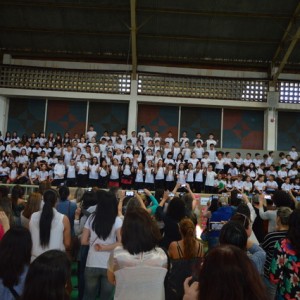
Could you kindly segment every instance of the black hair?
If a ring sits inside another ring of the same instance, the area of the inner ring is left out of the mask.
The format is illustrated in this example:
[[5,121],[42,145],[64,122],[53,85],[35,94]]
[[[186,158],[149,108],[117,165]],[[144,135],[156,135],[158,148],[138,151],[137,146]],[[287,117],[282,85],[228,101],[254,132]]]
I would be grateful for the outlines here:
[[156,198],[159,203],[161,199],[162,198],[164,193],[164,189],[156,189],[155,192],[155,196],[154,194],[155,200]]
[[58,195],[57,194],[55,190],[50,189],[45,192],[43,196],[44,206],[43,206],[40,218],[39,225],[40,233],[39,231],[40,240],[40,244],[42,248],[46,248],[49,244],[51,231],[51,225],[54,214],[53,213],[53,208],[56,204]]
[[90,208],[88,207],[93,206],[97,204],[97,201],[96,192],[92,190],[90,191],[86,191],[83,195],[81,200],[82,202],[82,208],[85,209]]
[[69,187],[65,186],[61,186],[59,189],[59,192],[60,200],[64,201],[67,200],[67,199],[70,194],[70,192]]
[[17,205],[18,199],[24,196],[24,188],[19,185],[15,185],[12,189],[11,194],[11,198],[13,207],[15,207]]
[[238,207],[237,206],[241,203],[241,199],[240,199],[236,196],[238,195],[238,191],[234,190],[232,191],[231,192],[230,201],[230,205]]
[[96,233],[98,237],[104,240],[107,239],[111,231],[118,213],[117,208],[117,200],[115,194],[102,190],[96,192],[97,201],[98,201],[96,210],[93,215],[92,224],[92,228]]
[[220,233],[219,240],[220,244],[228,244],[236,246],[241,249],[244,250],[246,249],[247,241],[248,237],[245,229],[243,225],[238,221],[228,221],[222,228]]
[[250,209],[249,208],[246,204],[242,203],[240,203],[237,208],[236,213],[238,213],[244,215],[248,218],[250,219],[251,215]]
[[176,197],[175,196],[169,204],[167,210],[167,215],[173,219],[178,222],[185,217],[185,204],[182,198]]
[[278,190],[274,192],[272,199],[277,208],[283,206],[293,208],[294,203],[289,194],[284,191],[280,190]]
[[21,300],[34,300],[38,299],[49,300],[66,300],[70,299],[66,291],[65,287],[70,278],[71,272],[71,264],[65,252],[57,250],[49,250],[37,257],[33,263],[30,266],[25,282],[23,295]]
[[141,253],[149,251],[155,248],[158,244],[161,238],[160,232],[158,227],[155,221],[151,217],[149,213],[144,209],[138,207],[133,210],[128,211],[125,216],[124,221],[122,228],[122,243],[124,248],[132,255]]
[[9,288],[14,286],[18,284],[20,276],[23,272],[25,266],[30,264],[31,253],[32,247],[32,242],[31,235],[28,229],[21,227],[13,227],[9,229],[3,237],[0,243],[0,278],[2,279],[3,285]]
[[215,212],[219,207],[219,200],[217,198],[213,198],[211,201],[211,203],[208,209],[211,213]]

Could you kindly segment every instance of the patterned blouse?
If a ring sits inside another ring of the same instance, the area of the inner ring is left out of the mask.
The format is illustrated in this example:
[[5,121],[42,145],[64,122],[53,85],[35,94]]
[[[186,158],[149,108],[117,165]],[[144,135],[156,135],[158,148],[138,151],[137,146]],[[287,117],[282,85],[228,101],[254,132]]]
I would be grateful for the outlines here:
[[270,268],[270,278],[273,283],[277,284],[277,299],[291,299],[300,300],[300,255],[296,253],[296,252],[288,239],[284,239],[279,242],[277,242],[274,249],[274,253]]

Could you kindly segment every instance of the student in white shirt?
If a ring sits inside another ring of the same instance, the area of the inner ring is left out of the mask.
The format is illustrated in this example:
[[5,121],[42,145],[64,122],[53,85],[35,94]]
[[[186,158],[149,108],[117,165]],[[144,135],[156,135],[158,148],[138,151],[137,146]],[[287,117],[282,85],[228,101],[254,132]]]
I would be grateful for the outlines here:
[[271,174],[271,176],[270,174],[266,183],[266,191],[268,194],[273,193],[278,189],[278,185],[276,181],[275,180],[275,176]]
[[195,189],[194,188],[194,182],[195,168],[194,168],[192,163],[188,163],[188,166],[186,172],[186,181],[190,186],[191,190]]
[[77,163],[76,165],[77,173],[77,185],[80,187],[87,187],[88,181],[88,175],[89,165],[84,154],[81,154],[80,159]]
[[257,193],[261,194],[265,191],[266,187],[266,183],[264,181],[264,175],[259,175],[258,179],[259,180],[255,181],[254,186],[254,192]]
[[238,191],[239,193],[243,193],[244,192],[243,187],[244,189],[244,182],[242,181],[243,177],[240,173],[237,178],[234,182],[234,189]]
[[287,192],[287,193],[291,191],[293,188],[293,184],[290,183],[290,179],[291,178],[287,177],[286,176],[285,181],[282,185],[281,188],[282,190]]
[[216,159],[215,164],[216,162],[215,169],[216,173],[220,173],[223,174],[224,172],[224,167],[225,161],[223,157],[224,153],[221,151],[219,151],[218,150]]
[[292,160],[295,161],[297,161],[298,157],[298,151],[297,153],[296,148],[297,147],[293,146],[291,148],[291,152],[290,150],[289,155],[290,155]]
[[181,148],[184,148],[185,147],[185,143],[188,142],[189,142],[189,138],[187,137],[187,133],[188,132],[184,131],[183,130],[182,135],[179,140]]
[[171,149],[172,149],[172,147],[175,141],[173,137],[172,136],[172,132],[170,131],[169,130],[168,135],[165,139],[165,143],[166,143],[168,142]]
[[184,161],[186,161],[186,162],[190,159],[191,155],[191,150],[188,142],[185,142],[184,147],[182,150],[182,153],[184,157]]
[[196,194],[197,193],[201,193],[203,190],[203,174],[204,170],[203,170],[201,162],[199,161],[196,166],[195,173],[194,186]]
[[64,181],[65,173],[65,165],[63,163],[63,159],[62,157],[58,157],[58,163],[55,164],[54,169],[54,179],[52,183],[53,185],[57,186],[61,185]]
[[248,196],[250,192],[251,194],[253,187],[253,185],[251,181],[251,177],[250,176],[246,176],[245,181],[243,183],[243,188],[244,194],[245,192]]
[[73,158],[69,161],[71,162],[66,166],[67,171],[66,180],[66,185],[69,187],[75,187],[77,185],[76,176],[76,168],[75,161]]
[[207,169],[205,173],[206,177],[205,184],[205,193],[213,193],[214,191],[214,182],[217,175],[213,170],[213,166],[210,164]]
[[90,187],[94,187],[98,186],[99,181],[99,165],[97,157],[93,157],[92,160],[91,164],[89,166],[89,173],[88,186]]
[[196,154],[197,159],[200,160],[202,159],[204,151],[204,149],[201,144],[201,142],[199,139],[196,143],[196,144],[193,150]]
[[145,168],[145,185],[144,185],[146,189],[150,190],[154,190],[154,171],[153,162],[150,160],[149,159]]
[[171,191],[175,188],[175,175],[176,177],[175,165],[171,163],[169,163],[165,169],[165,188],[166,190]]
[[92,124],[91,126],[90,124],[89,129],[86,133],[86,138],[87,138],[90,143],[92,139],[92,138],[97,136],[97,132],[94,130],[94,126]]
[[211,149],[210,148],[210,145],[214,145],[214,147],[216,146],[217,142],[214,138],[214,136],[211,132],[209,135],[209,138],[205,141],[206,147],[207,145],[207,150]]
[[47,165],[45,164],[41,164],[40,167],[40,171],[38,173],[38,179],[39,183],[44,182],[42,181],[47,181],[49,177],[49,172],[47,170]]

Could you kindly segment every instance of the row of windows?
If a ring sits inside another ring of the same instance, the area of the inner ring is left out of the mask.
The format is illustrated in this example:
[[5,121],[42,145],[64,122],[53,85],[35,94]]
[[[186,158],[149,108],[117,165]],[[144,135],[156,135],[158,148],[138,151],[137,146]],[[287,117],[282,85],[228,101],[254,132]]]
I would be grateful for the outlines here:
[[[84,92],[118,94],[130,94],[131,88],[131,78],[129,73],[94,71],[74,70],[28,67],[8,66],[2,65],[0,68],[0,87],[11,88],[29,89]],[[212,99],[266,102],[269,85],[268,81],[264,80],[255,80],[208,77],[199,77],[141,73],[138,77],[138,95],[161,96],[175,97]],[[280,95],[279,100],[280,103],[300,103],[300,82],[284,81],[280,81],[277,86]]]

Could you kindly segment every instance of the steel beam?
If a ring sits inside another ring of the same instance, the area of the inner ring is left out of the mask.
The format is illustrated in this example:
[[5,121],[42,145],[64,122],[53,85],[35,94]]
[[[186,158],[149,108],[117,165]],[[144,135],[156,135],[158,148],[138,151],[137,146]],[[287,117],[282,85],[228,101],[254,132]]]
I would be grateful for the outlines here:
[[[299,31],[300,27],[299,27],[294,35],[292,33],[294,27],[296,22],[300,15],[300,2],[299,2],[295,9],[293,14],[290,20],[278,46],[273,56],[270,68],[271,76],[273,84],[275,84],[279,76],[286,64],[290,55],[292,52],[299,38]],[[280,56],[282,56],[283,54],[283,57],[280,62],[280,63],[277,69],[276,64]],[[290,40],[290,44],[286,49],[286,43],[287,45]]]
[[300,38],[300,25],[291,41],[289,46],[285,52],[283,58],[280,63],[272,79],[273,83],[277,83],[275,82],[277,81],[279,76],[284,68],[289,58],[297,43]]
[[136,16],[136,0],[130,0],[131,21],[131,44],[132,64],[132,80],[136,80],[137,74],[137,35]]

